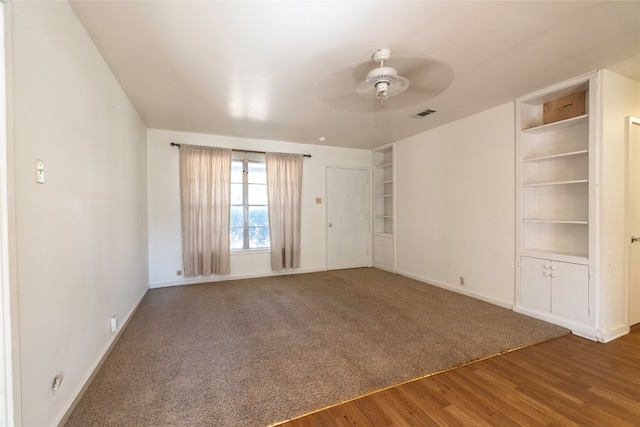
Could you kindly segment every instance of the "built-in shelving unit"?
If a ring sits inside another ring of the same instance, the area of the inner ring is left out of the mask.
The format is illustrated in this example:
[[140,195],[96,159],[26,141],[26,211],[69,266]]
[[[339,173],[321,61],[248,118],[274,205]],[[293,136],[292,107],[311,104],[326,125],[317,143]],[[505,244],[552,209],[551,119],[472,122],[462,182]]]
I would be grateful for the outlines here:
[[[587,335],[586,331],[594,326],[591,305],[594,300],[594,288],[590,274],[594,264],[596,239],[595,210],[596,131],[593,113],[596,107],[596,78],[594,73],[528,95],[516,100],[516,169],[517,173],[516,242],[517,247],[516,310],[565,326]],[[543,123],[544,103],[581,92],[585,93],[585,114],[550,123]]]
[[395,212],[394,189],[394,144],[388,144],[373,151],[373,176],[374,186],[373,209],[374,213],[373,236],[373,262],[374,266],[391,270],[395,268],[394,256]]

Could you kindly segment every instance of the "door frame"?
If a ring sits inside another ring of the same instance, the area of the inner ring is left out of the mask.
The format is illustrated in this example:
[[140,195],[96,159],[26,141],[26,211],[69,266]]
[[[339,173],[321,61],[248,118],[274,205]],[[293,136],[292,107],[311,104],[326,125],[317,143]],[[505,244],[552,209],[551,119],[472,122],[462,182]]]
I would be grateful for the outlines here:
[[328,263],[329,259],[329,244],[328,225],[329,217],[328,172],[329,169],[340,169],[361,170],[365,171],[368,180],[367,185],[367,199],[366,203],[367,207],[367,266],[372,267],[372,208],[371,167],[361,166],[337,165],[326,164],[324,168],[324,196],[325,202],[324,217],[325,229],[324,227],[325,239],[325,270],[329,272],[329,267]]
[[0,425],[22,425],[21,408],[19,334],[18,319],[18,289],[16,273],[15,196],[14,162],[13,105],[12,7],[11,2],[1,1],[0,6],[0,38],[4,42],[0,47],[0,397]]
[[[631,326],[629,317],[630,313],[629,307],[631,303],[630,296],[631,292],[630,273],[631,264],[630,259],[631,244],[630,240],[631,234],[631,219],[629,214],[630,206],[630,197],[631,185],[630,172],[632,167],[631,148],[631,132],[632,126],[640,126],[640,118],[627,116],[625,132],[626,167],[625,196],[625,248],[624,271],[624,291],[625,295],[624,314],[624,318],[628,327]],[[639,164],[634,167],[640,167]]]

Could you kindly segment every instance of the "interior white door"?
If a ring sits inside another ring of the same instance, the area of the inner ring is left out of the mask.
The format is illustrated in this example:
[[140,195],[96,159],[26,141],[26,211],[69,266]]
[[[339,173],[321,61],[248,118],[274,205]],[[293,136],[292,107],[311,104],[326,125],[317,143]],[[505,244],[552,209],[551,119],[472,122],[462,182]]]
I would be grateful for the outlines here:
[[629,202],[627,215],[630,235],[628,240],[629,246],[628,279],[629,293],[628,291],[629,304],[628,308],[629,320],[629,324],[632,325],[640,323],[640,119],[636,118],[630,118],[628,124],[629,170],[628,181],[628,198]]
[[369,222],[369,172],[365,169],[328,167],[326,171],[327,191],[327,264],[328,270],[364,267],[368,265],[368,253],[370,229]]

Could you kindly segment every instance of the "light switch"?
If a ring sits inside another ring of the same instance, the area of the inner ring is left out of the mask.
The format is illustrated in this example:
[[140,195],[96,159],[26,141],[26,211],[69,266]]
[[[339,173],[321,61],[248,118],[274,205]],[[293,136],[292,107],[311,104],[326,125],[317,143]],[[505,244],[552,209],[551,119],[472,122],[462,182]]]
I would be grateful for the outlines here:
[[44,172],[44,161],[38,159],[37,158],[35,162],[36,166],[36,183],[40,183],[44,184],[45,183]]

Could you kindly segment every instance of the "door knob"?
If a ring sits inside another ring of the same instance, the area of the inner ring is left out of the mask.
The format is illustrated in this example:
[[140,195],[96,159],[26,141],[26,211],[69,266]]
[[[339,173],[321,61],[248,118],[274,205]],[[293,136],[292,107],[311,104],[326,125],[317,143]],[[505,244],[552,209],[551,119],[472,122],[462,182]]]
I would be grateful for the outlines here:
[[631,243],[637,242],[640,241],[640,237],[638,237],[632,236],[631,239]]

